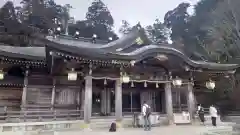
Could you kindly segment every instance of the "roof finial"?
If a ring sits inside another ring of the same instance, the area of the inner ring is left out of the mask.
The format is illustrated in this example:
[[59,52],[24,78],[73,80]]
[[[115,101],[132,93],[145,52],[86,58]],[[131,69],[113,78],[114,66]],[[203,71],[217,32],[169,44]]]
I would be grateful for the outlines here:
[[137,26],[138,29],[141,29],[142,28],[140,22],[138,22],[136,26]]

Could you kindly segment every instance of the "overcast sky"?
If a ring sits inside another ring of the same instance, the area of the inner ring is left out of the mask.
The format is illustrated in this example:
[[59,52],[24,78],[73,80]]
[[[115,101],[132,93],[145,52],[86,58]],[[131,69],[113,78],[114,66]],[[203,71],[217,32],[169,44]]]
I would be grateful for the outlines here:
[[[152,24],[154,20],[158,18],[162,20],[166,12],[176,7],[179,3],[184,2],[190,2],[194,4],[199,0],[102,0],[107,6],[109,9],[114,19],[115,23],[115,29],[118,29],[121,23],[121,20],[127,20],[131,25],[135,25],[136,23],[140,21],[142,25],[145,25]],[[74,16],[75,18],[80,20],[85,18],[85,14],[86,14],[88,8],[93,0],[54,0],[59,4],[68,4],[72,5],[74,9],[71,10],[71,16]],[[0,6],[2,6],[6,0],[0,0]],[[11,0],[15,3],[18,3],[22,0]]]

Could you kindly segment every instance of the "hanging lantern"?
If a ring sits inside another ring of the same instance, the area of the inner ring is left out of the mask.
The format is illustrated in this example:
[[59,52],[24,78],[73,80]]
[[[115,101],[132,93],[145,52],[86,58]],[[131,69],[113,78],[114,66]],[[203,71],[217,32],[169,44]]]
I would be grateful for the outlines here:
[[105,77],[104,81],[104,85],[107,85],[107,79]]
[[174,86],[181,86],[182,84],[182,79],[181,79],[178,77],[177,77],[172,81],[174,82],[172,82]]
[[215,82],[211,80],[210,80],[206,82],[206,88],[210,89],[214,89],[215,87]]
[[156,84],[156,88],[159,88],[159,84],[157,82]]
[[0,71],[0,80],[3,80],[4,78],[4,73],[1,69]]
[[57,30],[59,33],[61,31],[61,27],[57,27],[56,31]]
[[134,87],[134,84],[132,80],[131,83],[131,87]]
[[136,62],[137,61],[131,60],[130,62],[131,66],[134,66]]
[[97,35],[95,34],[93,34],[93,38],[97,38]]
[[71,81],[76,81],[77,79],[77,72],[74,71],[74,68],[72,68],[72,69],[68,74],[68,80]]
[[145,89],[147,86],[147,82],[145,80],[144,85]]
[[130,78],[126,73],[121,77],[123,78],[121,78],[123,83],[129,83],[130,82]]

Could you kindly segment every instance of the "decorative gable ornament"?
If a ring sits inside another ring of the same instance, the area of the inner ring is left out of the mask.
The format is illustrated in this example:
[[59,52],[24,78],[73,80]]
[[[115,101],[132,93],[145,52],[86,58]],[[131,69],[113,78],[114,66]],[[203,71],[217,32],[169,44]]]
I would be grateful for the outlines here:
[[144,43],[142,39],[139,37],[134,41],[139,45],[142,45]]
[[4,78],[4,72],[2,71],[0,71],[0,80],[3,80]]

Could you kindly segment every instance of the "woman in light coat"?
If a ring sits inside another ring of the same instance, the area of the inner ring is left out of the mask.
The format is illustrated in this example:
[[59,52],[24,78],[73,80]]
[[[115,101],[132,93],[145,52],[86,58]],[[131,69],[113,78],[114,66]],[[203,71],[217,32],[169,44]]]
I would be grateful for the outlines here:
[[212,125],[214,126],[218,125],[216,124],[216,120],[218,116],[217,112],[218,114],[216,107],[213,105],[211,105],[209,109],[210,117],[211,115]]

